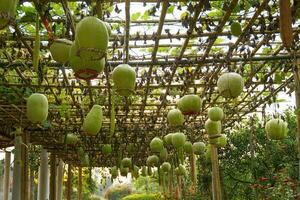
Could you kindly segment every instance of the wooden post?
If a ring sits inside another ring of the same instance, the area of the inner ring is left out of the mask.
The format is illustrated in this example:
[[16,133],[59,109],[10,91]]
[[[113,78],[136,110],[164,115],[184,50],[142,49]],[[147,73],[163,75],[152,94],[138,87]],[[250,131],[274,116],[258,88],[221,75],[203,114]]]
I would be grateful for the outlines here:
[[34,197],[35,191],[35,187],[34,178],[35,174],[33,169],[30,169],[30,195],[29,193],[30,198],[28,199],[32,200],[35,199],[35,195]]
[[10,172],[10,168],[11,156],[11,152],[7,152],[6,150],[5,155],[5,160],[4,173],[4,177],[3,186],[4,184],[3,191],[3,200],[8,200],[9,194],[9,188]]
[[50,198],[48,199],[52,200],[56,200],[56,158],[55,154],[52,153],[50,157]]
[[46,149],[42,148],[40,156],[40,162],[39,173],[38,190],[38,200],[44,200],[49,198],[49,175],[48,158],[48,154]]
[[219,167],[218,154],[217,149],[212,143],[211,145],[211,154],[212,172],[212,177],[213,195],[213,199],[216,200],[220,200],[222,199],[221,194],[221,186],[220,182]]
[[23,140],[23,144],[25,144],[26,145],[22,145],[22,153],[21,153],[23,165],[22,166],[22,189],[21,187],[22,191],[21,198],[23,200],[29,200],[30,197],[28,196],[29,194],[29,173],[28,156],[28,148],[27,146],[29,142],[29,137],[27,134],[23,134],[22,136]]
[[22,182],[21,177],[22,179],[22,165],[21,150],[22,140],[22,136],[16,136],[15,139],[15,149],[14,160],[13,179],[13,184],[12,199],[15,200],[21,200],[21,196]]
[[68,174],[67,189],[67,200],[71,200],[72,190],[72,168],[71,164],[68,164]]
[[64,165],[62,160],[60,158],[58,162],[57,175],[57,193],[56,200],[62,200],[63,194],[63,181],[64,169]]
[[300,184],[300,59],[297,59],[296,64],[295,68],[294,66],[294,71],[295,89],[296,106],[297,122],[297,132],[298,150],[298,164],[299,162],[298,169],[298,180]]
[[79,167],[78,170],[78,200],[82,200],[82,167]]

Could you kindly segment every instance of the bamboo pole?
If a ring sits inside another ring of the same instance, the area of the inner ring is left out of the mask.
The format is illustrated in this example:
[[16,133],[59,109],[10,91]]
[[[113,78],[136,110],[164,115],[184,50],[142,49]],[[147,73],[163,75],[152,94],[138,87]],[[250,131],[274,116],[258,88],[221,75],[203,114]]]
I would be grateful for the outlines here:
[[13,179],[13,184],[12,199],[15,200],[21,200],[21,191],[22,183],[21,179],[22,175],[22,165],[21,154],[22,136],[16,136],[15,141],[15,149],[14,160]]
[[220,200],[222,199],[221,192],[221,186],[220,182],[219,167],[218,154],[217,149],[212,143],[211,145],[211,153],[212,171],[212,177],[213,195],[213,199],[216,200]]
[[82,200],[82,167],[79,167],[78,170],[78,197],[77,198],[78,200]]
[[[298,59],[294,62],[296,62],[296,65],[294,69],[296,71],[294,71],[295,89],[296,106],[297,122],[297,132],[298,150],[298,157],[299,167],[298,172],[299,184],[300,182],[300,110],[299,112],[300,106],[300,59]],[[298,190],[300,190],[299,188]]]
[[5,160],[4,173],[4,177],[3,186],[4,184],[3,193],[3,200],[8,200],[9,194],[9,187],[10,171],[11,154],[11,152],[6,151],[5,154]]
[[64,168],[64,164],[62,160],[60,158],[58,162],[57,175],[57,193],[56,200],[62,200],[63,194],[63,182]]
[[40,162],[39,173],[38,190],[38,200],[45,200],[49,198],[49,175],[48,158],[48,154],[46,149],[42,148],[40,156]]
[[50,198],[48,199],[52,200],[56,200],[56,158],[55,154],[52,153],[50,157]]
[[68,175],[67,190],[67,200],[71,200],[72,190],[72,168],[71,164],[68,164]]
[[29,200],[30,197],[28,196],[29,194],[29,173],[28,156],[28,148],[27,146],[29,142],[29,137],[27,134],[23,134],[22,136],[23,142],[24,145],[21,146],[22,150],[21,149],[22,165],[22,178],[21,197],[22,200]]

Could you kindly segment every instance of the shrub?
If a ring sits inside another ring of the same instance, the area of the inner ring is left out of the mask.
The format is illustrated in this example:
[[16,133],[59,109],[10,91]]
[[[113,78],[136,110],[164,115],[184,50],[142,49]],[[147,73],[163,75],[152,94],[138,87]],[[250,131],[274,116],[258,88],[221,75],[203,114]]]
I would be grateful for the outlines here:
[[121,184],[123,185],[116,185],[109,187],[105,193],[104,197],[109,200],[118,200],[123,199],[121,198],[131,194],[132,193],[132,189],[129,185],[125,184]]
[[133,194],[125,197],[121,200],[160,200],[164,198],[159,194],[148,194],[142,193],[144,194]]

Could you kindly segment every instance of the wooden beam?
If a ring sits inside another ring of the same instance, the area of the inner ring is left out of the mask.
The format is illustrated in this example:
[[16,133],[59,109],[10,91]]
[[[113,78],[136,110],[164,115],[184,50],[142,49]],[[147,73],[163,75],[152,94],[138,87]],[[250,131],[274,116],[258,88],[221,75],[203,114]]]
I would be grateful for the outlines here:
[[51,153],[50,158],[50,195],[49,200],[56,200],[56,174],[57,176],[56,169],[56,155],[53,153]]

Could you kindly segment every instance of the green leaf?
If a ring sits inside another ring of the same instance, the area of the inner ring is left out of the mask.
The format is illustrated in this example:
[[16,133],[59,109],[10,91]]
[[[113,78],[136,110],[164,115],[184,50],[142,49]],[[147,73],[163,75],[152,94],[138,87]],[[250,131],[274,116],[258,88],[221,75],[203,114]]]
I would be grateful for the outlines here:
[[131,20],[133,21],[137,21],[137,20],[141,15],[141,13],[139,12],[135,13],[134,12],[131,16]]
[[175,6],[173,5],[171,6],[169,6],[168,10],[167,8],[167,13],[172,14],[173,14],[173,13]]

